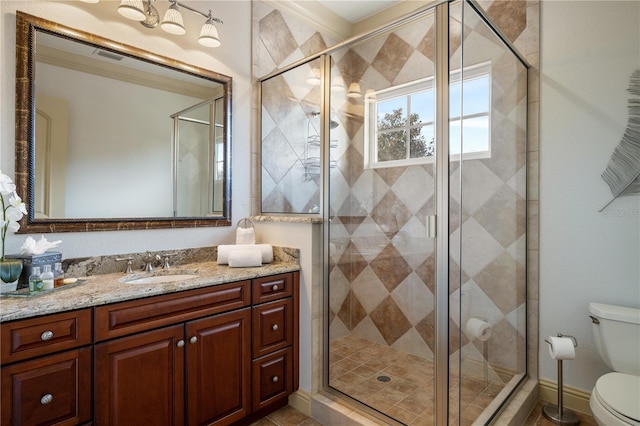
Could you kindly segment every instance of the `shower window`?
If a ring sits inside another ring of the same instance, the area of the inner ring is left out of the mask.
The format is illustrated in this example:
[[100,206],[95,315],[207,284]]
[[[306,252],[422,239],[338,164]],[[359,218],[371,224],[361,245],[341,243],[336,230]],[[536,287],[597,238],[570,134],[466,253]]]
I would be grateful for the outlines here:
[[[395,167],[433,162],[434,150],[434,78],[429,78],[375,92],[371,90],[365,97],[365,162],[365,168]],[[460,70],[451,73],[450,92],[452,101],[451,110],[451,130],[458,139],[460,131],[464,128],[464,159],[490,157],[490,80],[490,63],[464,69],[464,92],[461,96]],[[463,100],[464,110],[461,118],[459,100]],[[459,150],[452,149],[452,155],[460,155]]]

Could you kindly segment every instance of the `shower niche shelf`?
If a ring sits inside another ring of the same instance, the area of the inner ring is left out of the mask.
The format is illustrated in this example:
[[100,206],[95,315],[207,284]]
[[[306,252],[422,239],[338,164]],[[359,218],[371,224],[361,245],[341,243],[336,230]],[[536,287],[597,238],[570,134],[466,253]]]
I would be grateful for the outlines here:
[[[309,118],[307,132],[307,136],[302,163],[304,167],[304,180],[309,181],[318,178],[320,175],[321,159],[320,155],[321,151],[321,139],[319,133],[318,135],[311,123],[311,118]],[[329,143],[329,149],[336,148],[338,145],[338,139],[331,139]],[[335,168],[337,165],[337,160],[329,159],[329,168]],[[313,117],[318,116],[314,112]]]

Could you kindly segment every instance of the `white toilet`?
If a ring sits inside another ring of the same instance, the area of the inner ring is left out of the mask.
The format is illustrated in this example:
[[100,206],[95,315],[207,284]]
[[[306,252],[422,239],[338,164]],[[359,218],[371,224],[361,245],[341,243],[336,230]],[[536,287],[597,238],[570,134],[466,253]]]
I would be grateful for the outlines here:
[[602,359],[614,372],[603,375],[597,381],[590,398],[590,406],[594,418],[600,426],[626,426],[631,425],[640,426],[640,309],[596,303],[590,303],[589,310],[592,321],[592,327],[598,351]]

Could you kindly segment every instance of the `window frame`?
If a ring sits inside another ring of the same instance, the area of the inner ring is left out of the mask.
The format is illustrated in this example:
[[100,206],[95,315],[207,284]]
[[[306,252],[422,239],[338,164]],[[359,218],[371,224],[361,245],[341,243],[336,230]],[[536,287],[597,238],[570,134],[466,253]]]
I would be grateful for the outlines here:
[[[429,91],[434,91],[435,77],[428,77],[407,83],[375,91],[371,90],[367,91],[364,98],[364,165],[365,169],[385,168],[433,163],[435,159],[435,155],[417,158],[407,158],[410,154],[410,145],[406,149],[407,155],[404,159],[380,161],[378,159],[378,103],[388,100],[406,97],[408,105],[410,103],[408,99],[412,94]],[[456,121],[461,122],[465,120],[481,117],[488,117],[487,140],[487,150],[463,153],[463,159],[479,159],[491,157],[492,89],[491,85],[492,77],[491,61],[469,66],[464,68],[464,80],[468,81],[487,76],[489,81],[488,94],[488,108],[486,112],[476,113],[466,115],[450,117],[450,124]],[[407,125],[403,128],[409,131],[413,128],[433,126],[435,136],[435,104],[433,121],[423,122],[418,126]],[[450,72],[450,85],[460,83],[460,69]],[[451,154],[451,160],[459,160],[461,154]],[[412,112],[407,109],[407,120]],[[410,131],[408,133],[408,144],[410,144]]]

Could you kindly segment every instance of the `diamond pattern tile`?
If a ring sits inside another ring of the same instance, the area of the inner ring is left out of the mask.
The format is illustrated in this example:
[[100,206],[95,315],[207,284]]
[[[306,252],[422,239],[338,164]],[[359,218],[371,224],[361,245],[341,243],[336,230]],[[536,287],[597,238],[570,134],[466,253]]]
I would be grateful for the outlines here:
[[280,64],[298,48],[294,38],[280,11],[274,9],[271,13],[261,19],[259,24],[260,38],[275,63]]
[[385,195],[383,199],[378,203],[371,213],[372,218],[389,239],[393,238],[408,221],[411,217],[411,213],[392,191],[388,191]]
[[[433,244],[423,244],[425,216],[434,212],[433,187],[433,165],[366,170],[364,164],[363,105],[342,95],[332,97],[332,108],[341,125],[330,133],[339,143],[330,153],[338,166],[331,171],[330,212],[334,216],[331,224],[330,339],[359,336],[363,341],[393,347],[407,353],[430,356],[433,345],[433,319],[434,269]],[[513,85],[513,67],[509,59],[498,54],[492,58],[492,74],[496,77],[492,87],[492,149],[490,158],[466,161],[462,165],[463,187],[456,186],[459,162],[452,163],[451,218],[450,296],[459,307],[463,323],[469,316],[484,317],[494,325],[495,337],[505,342],[491,342],[490,362],[505,368],[518,367],[517,357],[498,353],[511,345],[523,348],[524,285],[513,287],[513,282],[523,282],[526,241],[524,237],[525,135],[522,118],[515,114],[526,93],[526,85]],[[287,138],[283,135],[300,135],[300,128],[309,112],[319,109],[319,91],[296,83],[301,77],[287,78],[272,81],[273,89],[266,96],[262,134],[272,142],[281,163],[263,161],[263,204],[272,206],[273,211],[307,210],[319,196],[316,180],[301,186],[305,188],[295,192],[286,186],[297,186],[299,171],[295,164],[304,146],[304,139]],[[434,64],[434,37],[432,21],[425,20],[421,25],[407,25],[388,35],[378,36],[334,54],[334,70],[342,75],[347,85],[352,81],[359,81],[363,92],[370,88],[377,90],[425,76]],[[330,38],[265,5],[260,11],[260,43],[256,52],[259,70],[272,70],[293,58],[308,56],[334,43]],[[511,41],[521,37],[526,27],[526,2],[491,2],[485,2],[489,14]],[[464,39],[476,46],[496,43],[480,20],[464,28]],[[463,333],[452,340],[452,356],[482,356],[480,347]],[[463,34],[462,25],[453,18],[451,52],[459,52]],[[390,403],[391,396],[378,402],[390,405],[402,419],[411,404]],[[419,424],[425,416],[418,416],[406,423]],[[368,366],[353,374],[366,375]],[[462,355],[454,351],[456,347],[466,348]],[[398,387],[392,395],[402,393]],[[460,55],[452,53],[455,62]]]
[[349,243],[343,255],[338,263],[338,266],[349,281],[352,281],[368,266],[366,261],[359,252],[356,246],[351,243]]
[[397,286],[391,294],[391,296],[408,321],[414,326],[426,317],[433,310],[434,304],[434,296],[415,273],[411,273],[400,285]]
[[520,289],[525,289],[525,269],[511,257],[507,252],[504,252],[474,276],[474,280],[478,285],[500,309],[502,313],[506,315],[517,307],[525,302],[526,293]]
[[387,344],[391,345],[411,328],[411,325],[397,305],[391,297],[386,297],[370,315],[371,319],[384,338]]
[[400,70],[402,69],[414,50],[408,43],[392,32],[387,38],[383,46],[380,50],[371,64],[371,66],[377,70],[381,74],[390,82],[394,81]]
[[509,247],[512,244],[526,232],[526,201],[522,198],[506,184],[496,191],[476,212],[474,216],[477,221],[481,225],[505,248]]
[[289,144],[286,138],[278,128],[277,128],[263,139],[262,166],[277,185],[298,160],[298,157],[293,149]]
[[385,287],[391,292],[412,272],[410,267],[397,250],[393,246],[392,244],[388,244],[385,248],[370,264],[371,267]]

